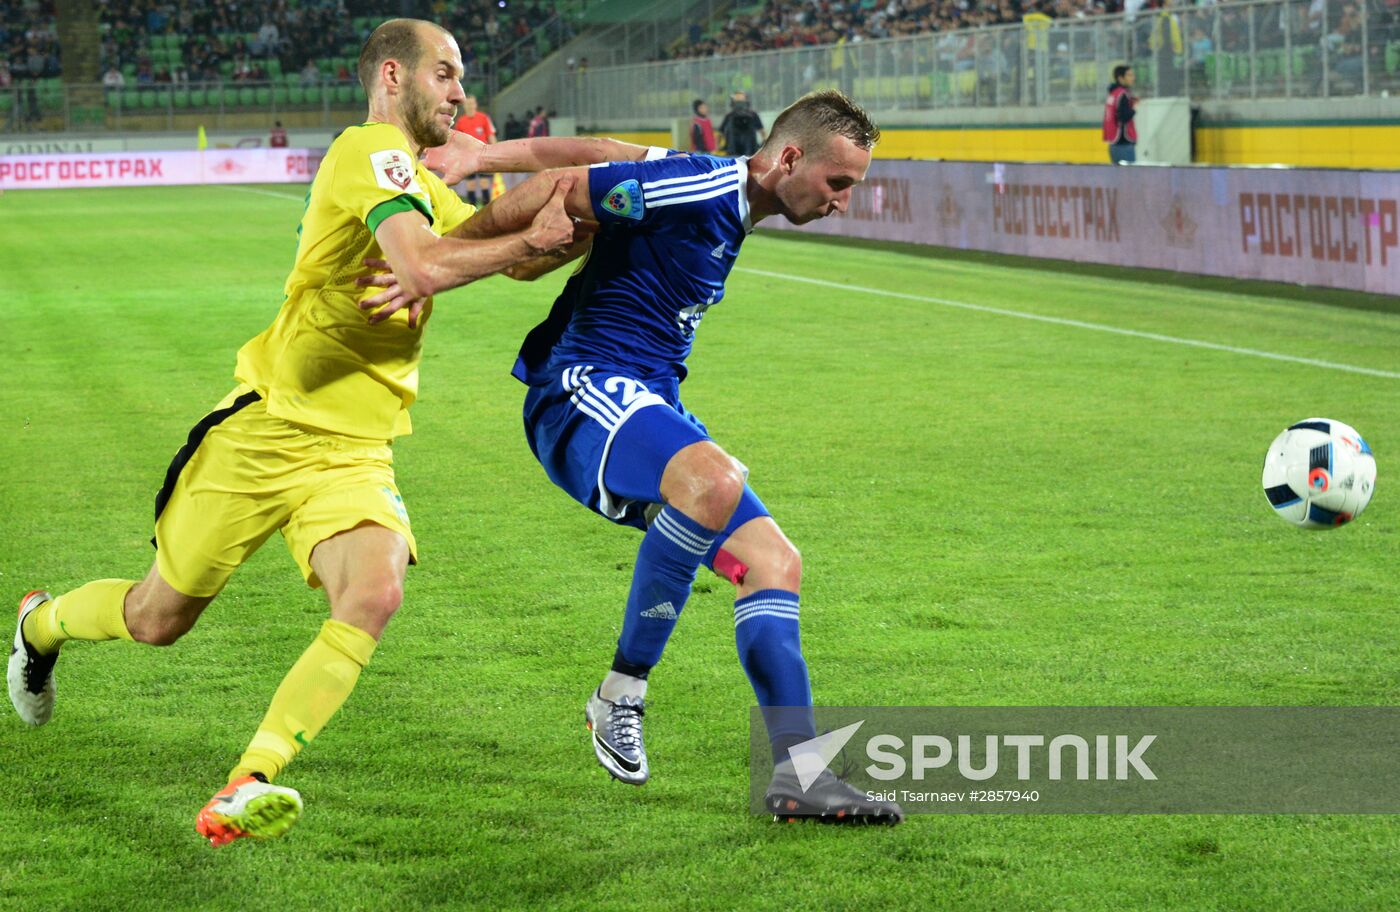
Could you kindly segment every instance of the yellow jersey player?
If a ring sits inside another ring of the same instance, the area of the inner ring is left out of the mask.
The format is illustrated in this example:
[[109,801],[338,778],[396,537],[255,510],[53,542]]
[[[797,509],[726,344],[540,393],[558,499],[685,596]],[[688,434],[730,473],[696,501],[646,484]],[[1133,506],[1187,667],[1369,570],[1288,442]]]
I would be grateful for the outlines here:
[[[167,646],[189,631],[235,570],[279,529],[308,584],[326,589],[331,616],[279,686],[265,717],[221,789],[197,815],[196,830],[216,846],[241,837],[277,837],[294,823],[303,809],[298,792],[270,782],[323,727],[349,694],[401,600],[406,566],[415,559],[416,544],[392,468],[390,441],[410,430],[407,408],[415,400],[420,350],[433,292],[561,250],[571,243],[575,227],[562,208],[565,183],[525,231],[490,239],[472,239],[464,224],[474,211],[418,161],[422,149],[446,143],[463,90],[461,53],[450,34],[429,22],[391,19],[373,32],[361,52],[357,71],[369,98],[369,122],[348,129],[332,144],[310,189],[285,301],[272,325],[240,350],[235,375],[239,385],[194,427],[172,463],[156,501],[156,561],[144,581],[98,580],[56,597],[38,590],[23,597],[7,676],[11,699],[24,722],[40,726],[51,718],[55,694],[53,670],[61,645],[70,640],[128,640]],[[415,292],[413,307],[383,317],[362,313],[356,277],[365,273],[362,261],[385,259]]]

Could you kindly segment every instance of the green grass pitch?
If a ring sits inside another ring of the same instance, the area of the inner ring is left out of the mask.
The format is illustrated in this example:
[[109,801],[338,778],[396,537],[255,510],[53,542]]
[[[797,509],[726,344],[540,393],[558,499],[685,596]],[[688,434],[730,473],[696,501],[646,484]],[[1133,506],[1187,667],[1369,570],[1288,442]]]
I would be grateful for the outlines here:
[[[638,538],[583,510],[548,483],[520,431],[521,388],[508,374],[519,339],[546,311],[560,279],[524,285],[497,278],[441,297],[428,329],[415,434],[396,445],[397,474],[423,550],[403,608],[347,706],[280,780],[303,791],[308,812],[285,840],[210,850],[193,833],[193,817],[239,754],[279,681],[326,615],[276,537],[241,571],[191,634],[169,650],[114,644],[70,647],[59,665],[56,719],[39,731],[0,717],[0,909],[930,909],[1375,909],[1400,907],[1400,821],[1366,816],[921,816],[889,831],[777,825],[746,813],[748,685],[734,655],[730,587],[704,575],[653,681],[647,730],[654,780],[640,790],[609,781],[586,743],[581,704],[609,665]],[[1390,474],[1400,470],[1400,380],[914,300],[923,296],[1387,371],[1400,371],[1400,308],[1337,307],[1320,293],[1264,294],[1152,275],[759,236],[748,242],[724,300],[700,331],[685,396],[722,445],[750,466],[752,482],[804,554],[804,642],[818,702],[835,705],[1389,704],[1399,700],[1400,518]],[[189,427],[231,387],[234,352],[276,313],[302,207],[299,188],[34,191],[0,196],[4,358],[0,363],[0,583],[5,597],[147,571],[153,494]],[[1265,446],[1287,423],[1316,414],[1347,421],[1365,433],[1380,461],[1380,494],[1355,525],[1319,535],[1273,518],[1258,483]],[[799,281],[804,278],[905,294],[895,297]]]

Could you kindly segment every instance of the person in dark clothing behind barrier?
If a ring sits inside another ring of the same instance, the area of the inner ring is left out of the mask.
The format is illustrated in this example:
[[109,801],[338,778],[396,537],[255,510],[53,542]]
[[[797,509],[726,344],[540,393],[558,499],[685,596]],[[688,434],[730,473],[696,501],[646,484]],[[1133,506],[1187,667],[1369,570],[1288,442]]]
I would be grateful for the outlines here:
[[716,140],[714,126],[709,117],[709,111],[707,103],[699,98],[693,102],[693,109],[694,115],[690,130],[690,151],[702,154],[713,154],[716,150]]
[[731,110],[724,118],[719,129],[725,139],[727,155],[731,157],[750,156],[756,153],[763,139],[764,126],[758,114],[753,110],[745,92],[735,92],[731,97]]
[[1130,91],[1135,81],[1135,75],[1131,67],[1119,64],[1113,71],[1114,82],[1108,87],[1103,122],[1103,139],[1108,143],[1109,159],[1111,163],[1131,163],[1136,161],[1135,145],[1137,140],[1137,133],[1134,121],[1136,101]]

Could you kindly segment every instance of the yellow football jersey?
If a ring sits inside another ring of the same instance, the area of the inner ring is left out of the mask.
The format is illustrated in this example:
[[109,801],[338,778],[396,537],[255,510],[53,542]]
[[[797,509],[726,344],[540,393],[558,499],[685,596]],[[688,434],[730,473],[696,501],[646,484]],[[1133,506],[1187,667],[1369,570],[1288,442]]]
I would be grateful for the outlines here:
[[309,428],[356,437],[385,440],[411,432],[407,408],[416,399],[422,335],[432,304],[426,306],[416,328],[409,328],[406,309],[373,326],[356,302],[381,290],[356,288],[354,280],[367,272],[361,261],[367,257],[384,257],[373,233],[389,215],[416,209],[428,218],[434,231],[442,236],[466,220],[475,210],[419,163],[402,131],[387,123],[368,123],[346,129],[331,145],[309,190],[294,265],[285,285],[285,301],[271,326],[240,349],[235,376],[264,397],[269,415]]

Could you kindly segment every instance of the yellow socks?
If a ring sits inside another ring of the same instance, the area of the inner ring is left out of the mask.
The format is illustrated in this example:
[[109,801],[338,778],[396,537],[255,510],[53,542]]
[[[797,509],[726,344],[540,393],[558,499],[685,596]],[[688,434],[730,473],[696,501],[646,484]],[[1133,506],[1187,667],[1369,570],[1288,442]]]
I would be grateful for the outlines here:
[[126,594],[137,584],[132,580],[99,580],[85,585],[45,603],[29,614],[24,623],[23,637],[42,654],[49,655],[57,652],[65,641],[72,640],[99,641],[132,638],[124,619],[124,602]]
[[315,737],[352,691],[362,668],[367,665],[378,642],[364,630],[336,620],[327,620],[317,637],[287,674],[274,696],[268,711],[236,768],[230,774],[229,781],[258,772],[270,780],[290,762],[299,750]]

